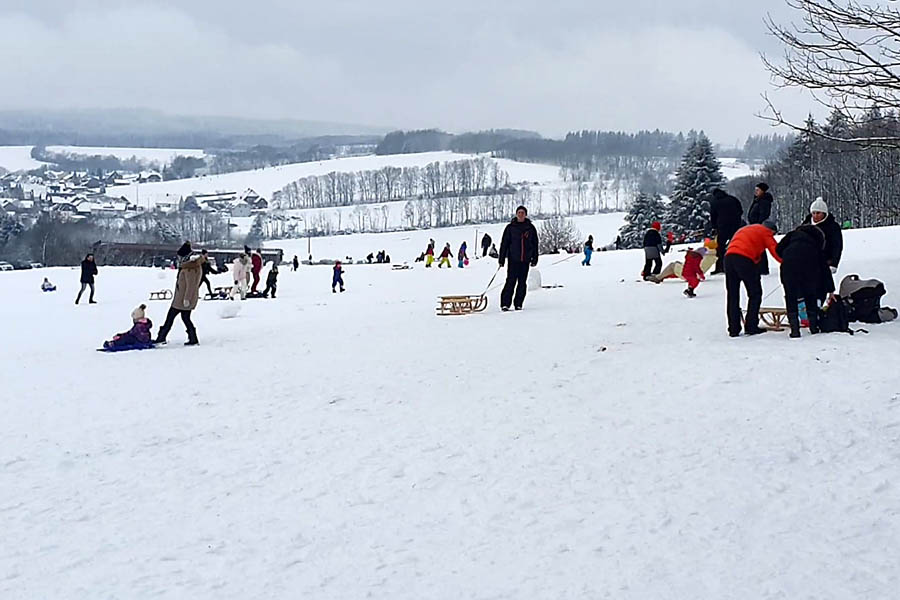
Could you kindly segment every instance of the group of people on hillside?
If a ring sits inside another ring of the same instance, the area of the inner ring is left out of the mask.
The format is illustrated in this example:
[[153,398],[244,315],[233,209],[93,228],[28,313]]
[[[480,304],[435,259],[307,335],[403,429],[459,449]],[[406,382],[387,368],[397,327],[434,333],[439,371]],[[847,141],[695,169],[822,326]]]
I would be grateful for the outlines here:
[[369,253],[366,258],[366,262],[370,264],[374,263],[379,264],[390,263],[391,259],[384,249],[376,253]]
[[[781,265],[780,277],[784,291],[786,313],[792,337],[800,337],[800,301],[806,305],[810,333],[818,333],[818,317],[827,297],[835,290],[833,275],[840,262],[843,246],[841,228],[822,198],[818,198],[811,204],[809,214],[800,225],[776,242],[777,227],[772,217],[774,199],[766,182],[756,184],[745,221],[743,207],[739,199],[718,188],[713,190],[707,232],[714,238],[705,240],[703,247],[686,249],[684,261],[673,262],[661,273],[661,257],[669,251],[674,237],[670,231],[664,245],[660,222],[653,222],[643,238],[645,261],[642,274],[644,279],[658,283],[667,278],[679,276],[687,281],[686,296],[693,297],[700,282],[705,280],[705,271],[714,265],[711,275],[724,274],[726,285],[726,309],[729,336],[754,335],[765,331],[758,326],[762,296],[761,277],[769,274],[767,251]],[[740,305],[740,289],[742,284],[747,291],[748,305],[744,318]]]
[[[439,255],[435,258],[435,241],[430,239],[425,251],[416,259],[416,262],[425,262],[425,267],[430,268],[437,259],[439,268],[445,267],[452,268],[451,260],[454,255],[449,242],[447,242]],[[463,241],[460,246],[456,254],[457,268],[463,268],[469,265],[469,257],[467,251],[467,242]]]

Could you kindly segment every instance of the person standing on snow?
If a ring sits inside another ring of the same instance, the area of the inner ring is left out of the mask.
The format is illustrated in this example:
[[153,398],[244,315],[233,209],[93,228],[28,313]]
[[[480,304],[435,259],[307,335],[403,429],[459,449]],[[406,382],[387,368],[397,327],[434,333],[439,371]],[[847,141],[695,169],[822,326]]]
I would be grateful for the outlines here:
[[251,289],[251,292],[255,294],[259,292],[257,288],[260,281],[260,276],[263,266],[263,260],[261,254],[261,249],[257,247],[256,251],[251,254],[251,272],[253,281]]
[[810,334],[818,334],[817,292],[820,288],[823,271],[827,272],[830,277],[824,252],[825,248],[825,235],[817,226],[801,225],[787,235],[778,243],[776,250],[782,261],[780,271],[780,277],[784,291],[787,316],[790,327],[790,337],[795,338],[801,337],[798,302],[801,298],[806,303]]
[[489,250],[492,244],[492,240],[491,236],[487,233],[485,233],[482,239],[481,244],[483,254],[482,255],[483,258],[487,256]]
[[340,261],[336,261],[333,270],[332,292],[335,293],[336,292],[335,287],[339,285],[340,287],[340,292],[345,292],[344,283],[342,276],[344,272]]
[[93,253],[88,253],[81,264],[81,272],[80,279],[81,287],[75,301],[75,305],[79,304],[81,297],[84,292],[86,287],[90,286],[89,304],[95,304],[94,295],[95,290],[94,283],[94,279],[98,274],[98,269],[94,259]]
[[269,291],[271,290],[272,298],[275,299],[277,290],[277,279],[279,271],[277,266],[274,261],[267,276],[265,289],[263,292],[263,297],[268,298]]
[[430,239],[426,251],[425,250],[426,262],[425,267],[429,269],[432,265],[435,259],[434,255],[435,243],[433,239]]
[[200,284],[200,288],[204,284],[206,285],[210,296],[213,296],[213,292],[211,288],[211,284],[208,278],[208,274],[219,274],[223,272],[216,269],[208,259],[208,251],[205,249],[201,251],[202,256],[206,259],[202,266],[202,276]]
[[590,234],[583,247],[584,255],[585,257],[582,262],[582,266],[590,266],[590,262],[593,250],[593,238]]
[[827,205],[821,197],[817,197],[810,207],[810,215],[804,220],[802,224],[812,224],[821,230],[825,238],[825,265],[821,271],[816,297],[820,304],[824,302],[825,298],[836,289],[832,275],[836,273],[842,256],[843,244],[842,231],[834,216],[830,213]]
[[467,250],[467,242],[463,241],[459,249],[457,257],[458,259],[458,268],[463,268],[468,261]]
[[250,269],[250,260],[246,251],[233,261],[232,272],[234,283],[230,296],[233,299],[235,295],[240,295],[241,300],[245,300],[247,294]]
[[164,323],[161,327],[154,343],[164,344],[176,317],[180,315],[185,325],[189,340],[184,344],[190,346],[199,344],[195,327],[191,320],[191,313],[196,307],[199,300],[199,289],[203,271],[202,266],[206,259],[204,255],[191,256],[191,245],[186,241],[178,251],[178,256],[180,261],[173,300]]
[[502,235],[499,253],[499,267],[503,267],[507,260],[509,261],[506,281],[500,296],[501,310],[508,311],[512,303],[516,310],[521,310],[527,291],[527,282],[529,267],[537,266],[539,253],[538,232],[532,223],[527,217],[527,210],[525,206],[519,206],[516,210],[516,216],[506,227]]
[[685,257],[682,269],[682,277],[686,280],[688,285],[683,294],[690,298],[696,297],[695,290],[701,281],[705,281],[705,276],[701,266],[702,260],[707,252],[705,246],[697,249],[688,248]]
[[716,232],[717,252],[717,263],[711,275],[724,273],[724,257],[726,253],[728,243],[738,229],[742,227],[743,207],[737,198],[728,194],[721,189],[717,188],[712,191],[713,198],[710,203],[710,215],[709,228]]
[[[759,182],[754,189],[754,198],[748,210],[748,220],[749,224],[761,224],[770,219],[774,199],[769,191],[769,186],[764,182]],[[761,275],[769,275],[769,270],[767,255],[763,253],[759,266]]]
[[662,266],[662,255],[664,251],[662,244],[662,238],[660,234],[661,224],[659,221],[654,221],[646,232],[643,238],[643,246],[645,257],[645,261],[642,273],[643,280],[648,280],[653,275],[657,275],[661,272]]
[[445,245],[445,246],[440,255],[440,260],[438,268],[442,268],[446,263],[447,268],[452,268],[450,261],[450,257],[452,256],[452,252],[449,241]]
[[759,326],[759,311],[762,299],[762,288],[758,265],[762,253],[768,250],[779,264],[781,259],[777,252],[774,236],[777,231],[776,225],[768,220],[765,224],[748,225],[738,230],[730,241],[725,257],[728,332],[730,337],[737,337],[741,334],[742,325],[740,301],[740,287],[742,282],[748,294],[748,306],[743,328],[746,335],[753,335],[765,332]]
[[296,255],[293,257],[292,266],[295,273],[298,269],[299,265],[299,261],[297,256]]

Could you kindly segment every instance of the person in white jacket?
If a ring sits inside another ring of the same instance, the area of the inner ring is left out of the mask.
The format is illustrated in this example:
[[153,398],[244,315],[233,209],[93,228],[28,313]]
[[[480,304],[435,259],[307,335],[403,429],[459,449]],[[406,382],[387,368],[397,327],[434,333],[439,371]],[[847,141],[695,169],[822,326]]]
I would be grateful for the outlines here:
[[238,293],[243,301],[246,297],[250,278],[250,260],[247,254],[242,254],[233,261],[233,271],[234,286],[231,292],[232,300]]

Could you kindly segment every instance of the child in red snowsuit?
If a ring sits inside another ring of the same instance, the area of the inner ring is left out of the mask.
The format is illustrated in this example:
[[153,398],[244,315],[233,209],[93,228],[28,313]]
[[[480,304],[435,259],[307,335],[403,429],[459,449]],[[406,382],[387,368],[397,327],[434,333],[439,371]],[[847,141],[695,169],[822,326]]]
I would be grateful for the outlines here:
[[687,282],[688,286],[684,293],[687,296],[692,298],[696,295],[694,291],[698,286],[701,281],[705,281],[705,277],[701,267],[701,262],[706,252],[706,248],[693,249],[689,248],[686,253],[682,272],[682,276]]

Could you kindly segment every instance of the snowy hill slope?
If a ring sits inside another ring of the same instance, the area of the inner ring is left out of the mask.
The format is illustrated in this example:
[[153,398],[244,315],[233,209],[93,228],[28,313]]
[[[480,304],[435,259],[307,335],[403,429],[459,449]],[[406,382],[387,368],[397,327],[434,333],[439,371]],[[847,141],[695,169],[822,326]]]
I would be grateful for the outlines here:
[[[681,296],[682,285],[635,282],[643,258],[637,250],[596,254],[590,269],[564,257],[541,257],[543,282],[566,287],[529,293],[523,313],[498,313],[496,288],[488,312],[463,318],[434,317],[437,294],[480,292],[497,267],[481,259],[468,269],[391,271],[387,266],[346,266],[347,294],[332,294],[327,266],[282,272],[278,300],[247,300],[234,320],[218,318],[222,303],[202,303],[194,315],[202,346],[186,349],[178,322],[164,349],[108,355],[93,351],[103,339],[128,327],[129,311],[152,290],[171,285],[172,271],[100,267],[97,306],[72,306],[79,276],[74,268],[0,273],[4,293],[0,440],[0,597],[5,598],[493,598],[818,598],[892,598],[900,583],[897,558],[900,419],[900,375],[891,361],[900,354],[899,325],[870,326],[870,335],[818,335],[792,341],[780,333],[732,340],[725,335],[723,280],[701,284],[695,301]],[[900,274],[892,244],[900,229],[848,231],[841,276],[854,271],[886,281],[886,302],[897,306]],[[781,305],[775,274],[765,279],[766,305]],[[61,291],[43,296],[37,287],[46,274]],[[167,303],[148,302],[150,315],[159,326]]]

